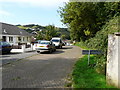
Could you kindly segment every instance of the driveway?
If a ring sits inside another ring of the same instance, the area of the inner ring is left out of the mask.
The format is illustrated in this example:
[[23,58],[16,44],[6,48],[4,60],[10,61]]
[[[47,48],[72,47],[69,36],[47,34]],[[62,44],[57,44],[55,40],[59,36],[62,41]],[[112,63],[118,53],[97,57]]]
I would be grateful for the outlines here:
[[79,47],[75,46],[66,46],[62,49],[57,49],[57,51],[51,54],[43,53],[45,54],[38,54],[31,57],[26,58],[12,63],[7,65],[4,65],[2,69],[2,82],[3,88],[45,88],[45,87],[49,88],[49,87],[53,88],[57,88],[64,87],[64,86],[66,83],[66,77],[71,73],[73,66],[77,59],[81,57],[81,49]]

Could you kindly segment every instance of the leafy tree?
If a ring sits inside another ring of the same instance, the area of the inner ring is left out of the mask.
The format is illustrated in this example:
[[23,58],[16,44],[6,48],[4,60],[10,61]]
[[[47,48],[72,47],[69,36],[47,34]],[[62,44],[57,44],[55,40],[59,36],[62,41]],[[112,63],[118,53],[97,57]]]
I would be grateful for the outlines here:
[[61,35],[62,40],[65,40],[66,39],[66,35]]
[[61,21],[65,24],[67,25],[70,30],[70,35],[73,40],[77,40],[78,41],[82,40],[84,41],[90,39],[92,37],[94,37],[97,31],[101,30],[101,28],[104,24],[105,26],[106,21],[107,21],[115,15],[119,15],[119,11],[120,11],[118,8],[120,6],[119,2],[68,2],[70,3],[66,3],[64,7],[60,7],[60,8],[59,12],[62,19]]
[[113,34],[115,32],[120,32],[120,28],[118,26],[118,20],[120,17],[120,16],[116,16],[118,17],[114,17],[107,22],[106,23],[102,28],[101,30],[96,33],[95,37],[92,38],[88,40],[86,40],[85,45],[89,48],[93,49],[102,50],[103,54],[101,55],[96,56],[100,58],[97,60],[97,66],[100,70],[101,71],[103,72],[101,73],[105,73],[105,69],[106,71],[105,67],[107,58],[107,53],[108,39],[108,34]]
[[57,28],[53,25],[49,25],[45,27],[47,28],[43,30],[44,35],[45,35],[44,39],[49,40],[53,37],[57,36],[57,32],[58,28]]
[[65,35],[65,39],[70,39],[70,33],[68,29],[69,28],[59,28],[57,32],[57,37],[62,37],[62,35]]
[[62,37],[60,36],[64,34],[66,37],[66,39],[70,39],[70,34],[67,28],[58,28],[53,25],[43,26],[33,24],[30,24],[26,25],[22,25],[24,26],[20,25],[15,25],[22,29],[26,30],[27,32],[32,33],[33,31],[33,30],[38,33],[35,37],[39,40],[41,39],[45,39],[49,40],[53,37]]
[[[89,3],[85,2],[87,3],[75,2],[71,2],[67,4],[66,3],[65,7],[59,9],[61,10],[59,12],[62,18],[62,22],[68,26],[70,28],[71,36],[72,39],[75,39],[79,41],[80,39],[83,40],[84,40],[92,36],[93,36],[93,35],[97,30],[96,26],[95,23],[96,25],[96,20],[93,18],[96,18],[95,13],[95,4],[93,3]],[[87,38],[84,38],[85,37]]]
[[43,40],[44,39],[44,35],[43,34],[40,30],[36,36],[36,39],[39,40]]
[[70,30],[70,35],[72,39],[73,40],[84,41],[83,44],[83,45],[87,47],[87,48],[94,49],[102,50],[104,54],[102,55],[97,55],[96,64],[96,71],[100,72],[105,74],[105,70],[107,54],[108,35],[109,34],[111,34],[115,32],[120,32],[119,23],[120,15],[120,11],[119,6],[120,8],[120,2],[92,2],[88,3],[74,2],[68,2],[70,3],[65,3],[67,4],[63,7],[61,7],[59,12],[61,16],[62,20],[61,21],[65,24],[67,25]]
[[111,18],[115,16],[115,17],[120,15],[120,8],[119,10],[120,5],[120,1],[118,2],[112,2],[106,3],[104,4],[105,8],[105,12],[107,13],[106,16],[107,14],[107,18]]

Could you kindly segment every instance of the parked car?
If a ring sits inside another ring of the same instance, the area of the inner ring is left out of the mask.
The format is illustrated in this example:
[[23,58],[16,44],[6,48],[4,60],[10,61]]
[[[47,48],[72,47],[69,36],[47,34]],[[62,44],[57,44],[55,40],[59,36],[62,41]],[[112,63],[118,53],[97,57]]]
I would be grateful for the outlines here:
[[70,43],[67,42],[66,45],[69,46],[70,46]]
[[31,43],[36,44],[37,44],[41,42],[42,41],[47,41],[45,40],[38,40]]
[[9,53],[10,53],[10,52],[12,48],[12,46],[7,42],[0,41],[0,54]]
[[63,44],[61,38],[57,37],[58,38],[55,37],[50,40],[55,44],[56,48],[62,48]]
[[35,42],[39,43],[43,40],[38,40]]
[[66,42],[62,41],[62,46],[66,46]]
[[56,51],[56,47],[55,46],[51,41],[46,41],[45,40],[41,41],[41,42],[37,44],[36,49],[36,50],[38,53],[45,52],[53,53],[51,52]]
[[40,44],[41,41],[47,41],[45,40],[39,40],[32,42],[32,43],[35,50],[37,48],[37,44]]

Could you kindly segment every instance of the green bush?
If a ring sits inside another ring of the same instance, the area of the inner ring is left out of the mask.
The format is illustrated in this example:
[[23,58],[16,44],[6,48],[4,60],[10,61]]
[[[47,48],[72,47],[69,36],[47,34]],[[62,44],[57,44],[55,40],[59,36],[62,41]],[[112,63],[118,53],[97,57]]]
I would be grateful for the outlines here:
[[95,37],[92,38],[88,40],[87,39],[85,43],[86,45],[86,46],[90,48],[102,50],[104,52],[104,56],[106,56],[107,49],[108,39],[108,34],[113,34],[115,32],[120,32],[120,29],[118,27],[118,20],[120,17],[119,15],[119,17],[115,17],[112,19],[108,21],[110,22],[108,22],[103,26],[101,30],[96,33]]
[[99,58],[97,61],[97,70],[98,72],[106,74],[105,73],[105,69],[107,57],[107,53],[108,39],[108,34],[114,34],[114,32],[120,32],[120,28],[118,28],[118,21],[120,17],[120,16],[116,17],[115,17],[110,20],[108,21],[110,22],[108,22],[103,26],[101,30],[96,33],[95,37],[91,38],[90,39],[85,41],[86,42],[79,43],[82,44],[78,46],[84,47],[82,46],[92,49],[102,50],[103,54],[101,55],[97,55],[97,58]]

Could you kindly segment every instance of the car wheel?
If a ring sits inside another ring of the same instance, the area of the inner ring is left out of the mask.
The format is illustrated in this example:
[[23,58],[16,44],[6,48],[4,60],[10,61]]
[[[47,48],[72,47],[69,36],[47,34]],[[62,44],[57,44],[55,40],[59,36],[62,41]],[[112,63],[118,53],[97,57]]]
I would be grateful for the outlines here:
[[52,52],[54,52],[54,49],[52,49]]
[[12,52],[8,51],[7,53],[10,54]]
[[36,52],[40,54],[42,52],[38,51]]
[[49,53],[52,53],[52,49],[50,49]]
[[59,46],[55,47],[58,49],[61,47]]

